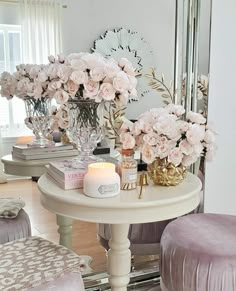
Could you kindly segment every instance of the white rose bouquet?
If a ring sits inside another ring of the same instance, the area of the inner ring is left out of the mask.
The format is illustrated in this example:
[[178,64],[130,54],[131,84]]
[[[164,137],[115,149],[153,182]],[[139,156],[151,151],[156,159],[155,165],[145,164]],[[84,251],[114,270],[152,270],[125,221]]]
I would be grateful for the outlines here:
[[12,74],[7,72],[3,72],[0,78],[0,83],[1,89],[0,93],[2,97],[6,97],[8,100],[16,96],[24,101],[26,106],[26,114],[27,116],[24,121],[27,127],[32,130],[36,137],[36,140],[32,142],[32,145],[36,146],[42,146],[46,145],[51,144],[47,139],[48,134],[52,131],[51,127],[52,123],[52,119],[50,107],[51,107],[51,101],[53,97],[53,92],[50,88],[50,79],[48,75],[48,71],[51,65],[39,65],[21,64],[16,67],[16,71]]
[[156,158],[163,159],[177,166],[181,164],[186,167],[196,162],[200,156],[205,156],[206,160],[211,160],[216,149],[215,140],[215,134],[206,123],[206,119],[201,114],[192,112],[187,113],[186,118],[184,118],[185,111],[183,107],[179,105],[170,104],[164,108],[154,108],[142,114],[135,123],[122,126],[122,130],[120,139],[123,144],[123,148],[132,148],[136,147],[141,148],[142,158],[147,164],[151,164]]
[[[37,110],[44,114],[45,108],[44,103],[53,98],[61,105],[66,104],[71,101],[87,101],[79,104],[80,112],[79,118],[83,121],[87,120],[95,124],[98,121],[94,113],[97,109],[99,103],[107,101],[115,102],[119,106],[125,106],[131,96],[136,96],[137,92],[136,90],[137,80],[135,76],[135,70],[127,59],[123,58],[118,62],[113,59],[107,59],[98,54],[82,53],[73,53],[67,56],[60,55],[56,58],[53,56],[49,56],[49,63],[45,65],[27,65],[21,64],[16,67],[16,71],[12,74],[5,72],[0,76],[1,96],[10,99],[16,96],[33,106],[33,111]],[[65,128],[68,121],[63,118]],[[31,123],[31,119],[27,119],[27,125]]]
[[21,64],[16,67],[16,71],[12,74],[7,72],[3,72],[0,79],[1,91],[1,96],[10,99],[16,96],[21,99],[25,100],[30,99],[38,100],[44,98],[42,99],[49,98],[53,99],[53,93],[50,89],[50,79],[48,76],[49,65],[34,65],[26,64],[28,65]]
[[0,78],[1,92],[1,96],[11,100],[14,95],[22,99],[31,98],[37,99],[42,98],[55,98],[59,104],[64,104],[69,100],[83,99],[86,100],[92,99],[99,103],[102,101],[114,101],[121,105],[126,105],[130,96],[136,96],[137,92],[136,90],[137,80],[135,77],[135,70],[127,59],[123,58],[118,62],[113,59],[107,59],[98,54],[82,53],[74,53],[65,57],[62,55],[58,55],[57,60],[54,56],[49,56],[50,63],[46,65],[28,65],[21,64],[16,67],[17,71],[12,74],[4,71]]
[[98,104],[102,101],[114,101],[120,105],[126,105],[130,96],[136,96],[137,92],[136,90],[137,80],[135,77],[135,70],[127,59],[123,58],[118,62],[113,59],[107,59],[98,54],[82,53],[73,53],[64,58],[60,56],[57,59],[52,56],[49,57],[50,62],[48,75],[51,80],[50,88],[51,92],[59,104],[63,104],[70,100],[95,100]]

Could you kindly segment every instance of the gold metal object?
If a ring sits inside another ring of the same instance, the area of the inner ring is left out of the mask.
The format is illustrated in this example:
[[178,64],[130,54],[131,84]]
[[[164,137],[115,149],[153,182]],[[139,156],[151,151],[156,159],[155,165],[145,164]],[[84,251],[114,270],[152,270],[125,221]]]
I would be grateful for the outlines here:
[[159,159],[157,158],[154,162],[149,165],[148,166],[148,174],[155,184],[165,186],[173,186],[177,185],[182,182],[185,178],[187,173],[186,167],[180,164],[179,166],[175,166],[174,164],[168,162],[166,158],[164,159]]
[[147,173],[142,173],[139,178],[140,192],[138,198],[138,199],[142,199],[142,194],[143,186],[147,186],[148,184],[147,177]]
[[144,173],[141,175],[142,179],[142,184],[143,186],[147,186],[148,184],[147,177],[147,173]]
[[138,198],[138,199],[142,199],[142,191],[143,185],[141,185],[140,188],[140,192]]

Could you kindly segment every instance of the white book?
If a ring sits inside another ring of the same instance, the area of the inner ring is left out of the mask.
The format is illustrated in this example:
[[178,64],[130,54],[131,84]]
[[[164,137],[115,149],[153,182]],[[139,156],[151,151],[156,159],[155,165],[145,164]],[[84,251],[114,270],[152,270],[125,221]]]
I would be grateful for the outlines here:
[[52,152],[46,152],[39,154],[25,154],[14,152],[12,152],[13,159],[14,158],[26,160],[30,160],[47,159],[61,157],[65,157],[65,158],[77,156],[78,154],[78,150],[76,149],[71,149],[69,150],[60,151]]
[[72,144],[69,144],[55,143],[55,145],[47,147],[39,148],[41,147],[31,147],[26,144],[22,144],[16,145],[13,146],[13,152],[24,154],[38,154],[50,152],[56,152],[61,151],[70,150],[74,148]]

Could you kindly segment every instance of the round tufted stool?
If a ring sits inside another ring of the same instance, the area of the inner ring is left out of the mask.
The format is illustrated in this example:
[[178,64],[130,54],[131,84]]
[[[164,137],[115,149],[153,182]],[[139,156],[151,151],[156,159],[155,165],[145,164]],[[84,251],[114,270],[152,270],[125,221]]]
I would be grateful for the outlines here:
[[[130,241],[130,248],[132,255],[152,255],[159,254],[160,248],[160,239],[163,231],[166,226],[171,220],[166,220],[166,221],[150,223],[134,224],[130,225],[128,237]],[[103,247],[107,250],[109,250],[109,246],[108,244],[111,237],[111,230],[109,224],[98,224],[97,229],[97,236],[98,240]]]
[[179,218],[169,224],[164,231],[161,240],[161,261],[160,266],[162,291],[236,291],[236,216],[215,214],[194,214]]
[[31,235],[31,227],[29,217],[27,213],[22,209],[18,213],[17,217],[13,218],[0,218],[0,244],[2,244],[18,239],[27,237]]

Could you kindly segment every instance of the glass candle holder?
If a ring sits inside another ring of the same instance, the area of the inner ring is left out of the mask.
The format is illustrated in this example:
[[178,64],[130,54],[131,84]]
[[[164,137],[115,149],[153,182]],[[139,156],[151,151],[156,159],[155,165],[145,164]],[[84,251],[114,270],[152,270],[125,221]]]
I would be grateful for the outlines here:
[[84,177],[84,193],[88,196],[96,198],[103,198],[112,197],[118,195],[120,192],[120,178],[118,174],[116,173],[115,168],[115,164],[111,163],[98,162],[96,163],[92,163],[88,165],[88,171]]

